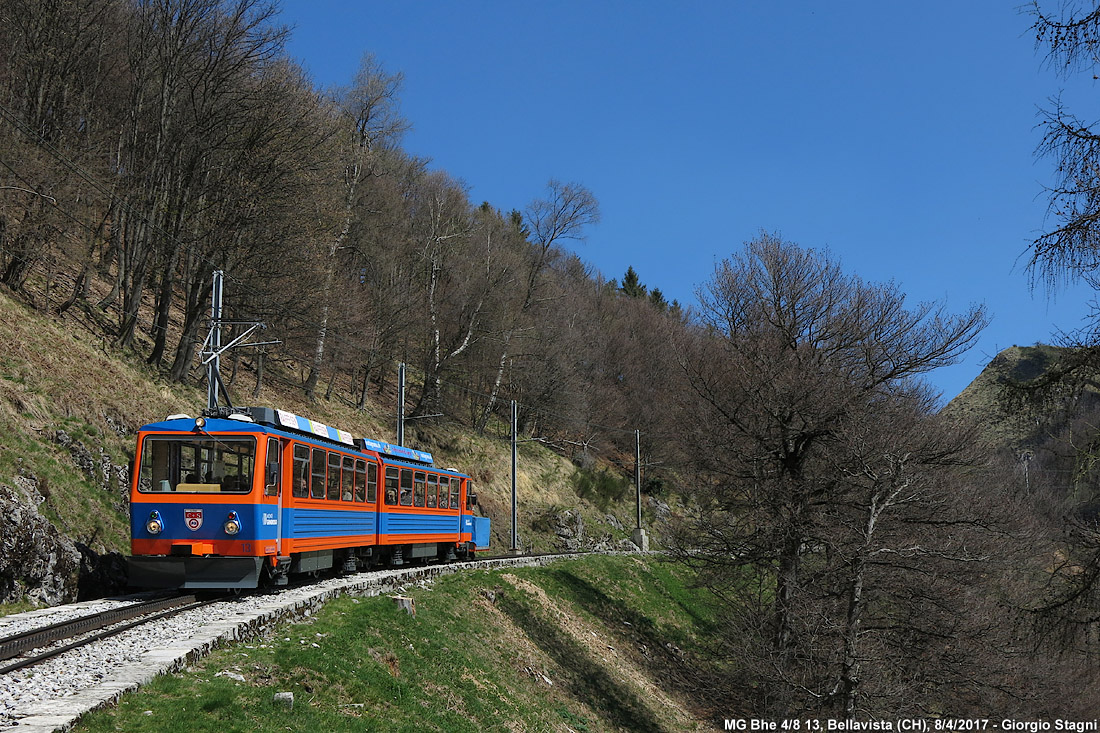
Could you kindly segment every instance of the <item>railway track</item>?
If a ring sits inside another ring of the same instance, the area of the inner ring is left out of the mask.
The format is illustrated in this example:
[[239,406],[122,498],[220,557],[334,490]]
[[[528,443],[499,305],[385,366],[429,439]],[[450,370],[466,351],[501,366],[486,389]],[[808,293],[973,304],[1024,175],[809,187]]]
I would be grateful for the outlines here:
[[[220,599],[199,600],[193,594],[156,599],[110,610],[0,638],[0,662],[16,659],[0,667],[0,675],[34,665],[70,650],[85,646],[157,619],[164,618],[212,603]],[[71,639],[71,643],[56,645],[61,642]],[[32,653],[40,648],[45,651]]]

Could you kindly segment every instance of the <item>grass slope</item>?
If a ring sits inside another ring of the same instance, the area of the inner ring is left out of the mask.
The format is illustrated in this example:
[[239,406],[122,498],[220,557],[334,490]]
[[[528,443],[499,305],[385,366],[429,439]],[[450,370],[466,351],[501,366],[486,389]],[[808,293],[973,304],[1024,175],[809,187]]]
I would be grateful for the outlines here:
[[[707,729],[705,702],[691,695],[701,672],[695,655],[715,624],[713,600],[704,591],[690,588],[684,569],[650,557],[620,556],[563,561],[546,567],[460,573],[404,592],[415,600],[416,616],[409,616],[387,597],[336,599],[308,622],[279,626],[262,639],[221,649],[183,673],[158,678],[144,690],[125,696],[117,707],[89,714],[76,730],[90,732],[155,729],[161,731],[611,731],[675,731]],[[272,704],[275,692],[294,692],[292,711]],[[224,675],[225,671],[244,677],[242,682]]]

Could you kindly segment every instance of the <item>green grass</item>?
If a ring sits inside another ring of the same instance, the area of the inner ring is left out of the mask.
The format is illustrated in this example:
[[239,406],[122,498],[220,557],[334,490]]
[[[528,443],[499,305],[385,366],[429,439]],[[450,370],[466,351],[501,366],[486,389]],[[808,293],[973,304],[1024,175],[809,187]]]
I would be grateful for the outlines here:
[[[648,557],[596,557],[533,568],[459,573],[439,580],[430,588],[410,588],[417,616],[406,615],[388,598],[340,598],[330,602],[308,622],[281,626],[265,638],[219,650],[184,673],[159,677],[143,691],[125,696],[117,707],[92,713],[77,727],[81,731],[149,730],[170,731],[395,731],[680,730],[698,721],[684,691],[671,689],[667,680],[688,675],[687,662],[667,651],[669,644],[689,652],[711,630],[713,605],[703,591],[690,589],[685,570]],[[293,711],[276,706],[272,697],[281,690],[295,693]],[[656,700],[652,691],[664,689],[676,702]],[[223,669],[246,677],[243,683],[217,674]]]
[[3,616],[20,613],[32,610],[36,608],[36,605],[26,600],[22,600],[14,603],[6,603],[0,604],[0,616]]

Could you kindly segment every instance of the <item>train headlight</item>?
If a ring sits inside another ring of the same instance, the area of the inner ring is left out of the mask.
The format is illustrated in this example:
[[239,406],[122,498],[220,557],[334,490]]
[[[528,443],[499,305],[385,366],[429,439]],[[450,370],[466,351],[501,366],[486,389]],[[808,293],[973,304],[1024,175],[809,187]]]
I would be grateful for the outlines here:
[[239,533],[241,529],[241,524],[236,511],[229,513],[227,520],[223,526],[225,533],[229,535],[235,535]]
[[158,535],[163,531],[164,525],[158,511],[153,510],[151,513],[145,525],[147,532],[152,535]]

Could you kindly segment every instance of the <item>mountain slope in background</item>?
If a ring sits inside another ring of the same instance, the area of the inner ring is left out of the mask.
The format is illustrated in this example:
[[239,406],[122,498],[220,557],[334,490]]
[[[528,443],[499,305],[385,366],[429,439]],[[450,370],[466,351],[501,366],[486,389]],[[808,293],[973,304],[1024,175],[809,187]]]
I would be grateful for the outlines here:
[[969,385],[944,408],[944,414],[976,421],[984,437],[993,444],[1019,450],[1035,440],[1035,420],[1030,411],[1011,406],[1006,400],[1008,386],[1033,381],[1045,374],[1069,352],[1067,348],[1041,344],[1033,346],[1013,346],[1005,349],[995,356],[973,382]]

